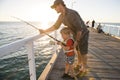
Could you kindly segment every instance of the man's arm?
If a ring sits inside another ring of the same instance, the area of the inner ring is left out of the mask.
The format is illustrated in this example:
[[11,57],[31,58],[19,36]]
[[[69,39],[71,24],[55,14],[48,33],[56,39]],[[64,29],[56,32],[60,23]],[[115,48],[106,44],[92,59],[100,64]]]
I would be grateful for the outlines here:
[[49,28],[45,30],[40,29],[40,32],[44,31],[42,32],[48,32],[46,33],[51,32],[58,29],[62,23],[63,19],[63,15],[60,15],[54,25]]
[[82,35],[82,31],[78,31],[76,37],[76,41],[80,41],[81,35]]
[[49,33],[57,29],[54,28],[54,26],[51,27],[45,30],[41,29],[39,29],[39,31],[41,34],[44,33]]
[[53,26],[43,31],[49,33],[57,29]]

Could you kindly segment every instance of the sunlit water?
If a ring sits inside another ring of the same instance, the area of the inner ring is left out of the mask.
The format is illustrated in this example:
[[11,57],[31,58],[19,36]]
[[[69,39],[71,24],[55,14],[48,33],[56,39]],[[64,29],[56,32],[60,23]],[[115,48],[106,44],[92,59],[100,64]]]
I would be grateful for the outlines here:
[[[18,51],[17,52],[10,54],[12,55],[3,56],[5,57],[0,58],[0,80],[29,80],[28,59],[26,51],[26,49],[27,48],[23,47]],[[18,40],[38,34],[38,31],[32,27],[28,25],[21,22],[0,22],[0,46],[13,42],[17,40]],[[36,67],[37,79],[41,73],[46,65],[49,61],[51,57],[54,52],[53,47],[55,46],[50,45],[49,42],[51,39],[48,37],[46,36],[40,39],[35,41],[34,43],[35,55]],[[36,26],[40,26],[40,24],[38,23],[31,23]]]

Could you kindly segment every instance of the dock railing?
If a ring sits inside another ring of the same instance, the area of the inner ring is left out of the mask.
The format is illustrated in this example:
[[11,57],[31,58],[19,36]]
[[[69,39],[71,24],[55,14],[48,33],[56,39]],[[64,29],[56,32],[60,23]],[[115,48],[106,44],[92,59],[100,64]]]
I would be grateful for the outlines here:
[[[114,25],[111,24],[103,23],[101,23],[102,29],[105,34],[110,34],[108,35],[114,36],[120,39],[120,26],[116,25],[112,24]],[[98,23],[96,23],[94,28],[97,29],[98,25]]]
[[104,32],[114,36],[116,36],[120,37],[120,26],[107,24],[102,24],[102,28]]
[[[34,48],[33,43],[34,41],[44,36],[45,35],[42,35],[38,34],[38,35],[31,37],[30,37],[16,41],[9,44],[8,44],[1,46],[0,47],[0,57],[7,56],[5,55],[10,55],[12,53],[17,51],[22,47],[26,47],[27,51],[28,57],[29,68],[30,80],[36,80],[36,74],[35,61],[34,54],[34,50],[33,46]],[[56,52],[56,47],[55,50]],[[56,36],[56,33],[55,34]]]

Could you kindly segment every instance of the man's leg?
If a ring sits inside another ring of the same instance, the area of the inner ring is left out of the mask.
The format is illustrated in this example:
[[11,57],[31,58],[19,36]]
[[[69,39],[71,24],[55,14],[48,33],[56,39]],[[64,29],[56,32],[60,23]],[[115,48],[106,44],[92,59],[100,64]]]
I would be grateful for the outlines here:
[[83,67],[82,70],[84,73],[86,71],[87,65],[87,59],[88,47],[88,43],[89,33],[85,35],[82,41],[82,43],[84,44],[80,45],[81,56],[82,66]]
[[78,55],[78,65],[81,66],[81,70],[80,68],[81,71],[85,71],[87,66],[87,54],[81,54],[80,51],[77,51]]
[[80,51],[77,51],[78,63],[78,64],[80,67],[82,63],[81,62],[81,55]]
[[87,63],[87,54],[82,54],[81,56],[81,60],[82,66],[81,71],[85,72],[86,71]]

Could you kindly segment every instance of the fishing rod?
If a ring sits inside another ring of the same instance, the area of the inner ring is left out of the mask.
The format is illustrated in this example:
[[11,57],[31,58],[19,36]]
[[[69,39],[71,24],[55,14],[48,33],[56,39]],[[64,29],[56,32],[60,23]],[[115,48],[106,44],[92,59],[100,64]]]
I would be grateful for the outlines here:
[[38,28],[33,25],[29,23],[28,22],[16,17],[12,16],[12,17],[25,23],[29,25],[38,30],[40,29]]
[[[40,29],[35,26],[29,23],[28,22],[16,17],[12,16],[12,17],[25,23],[28,25],[29,25],[38,30]],[[62,44],[62,45],[66,46],[66,44],[58,40],[50,35],[43,31],[41,31],[51,38],[58,42],[61,42]]]

